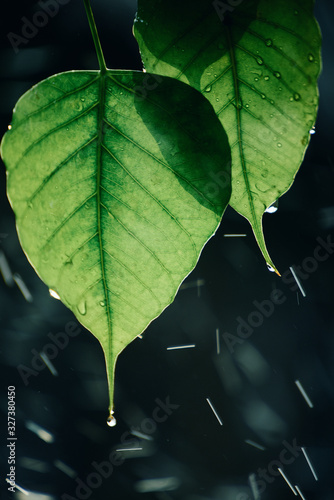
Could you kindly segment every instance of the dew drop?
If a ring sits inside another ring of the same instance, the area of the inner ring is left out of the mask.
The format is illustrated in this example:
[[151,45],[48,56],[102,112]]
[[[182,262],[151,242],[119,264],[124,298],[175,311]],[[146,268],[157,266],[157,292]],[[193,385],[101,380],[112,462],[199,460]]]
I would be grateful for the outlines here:
[[282,87],[279,87],[278,90],[281,91],[282,91]]
[[279,148],[283,146],[282,145],[281,143],[277,143],[277,145]]
[[30,210],[33,206],[32,202],[28,202],[27,205]]
[[59,294],[54,290],[50,288],[49,291],[50,296],[58,300],[61,300]]
[[276,71],[273,73],[276,78],[280,79],[281,77],[281,76],[280,72]]
[[87,311],[86,301],[84,300],[82,300],[78,305],[77,307],[78,311],[81,315],[85,315]]
[[100,301],[100,303],[99,303],[101,307],[104,307],[105,306],[105,302],[104,301]]
[[309,53],[308,55],[308,59],[310,62],[314,62],[314,58],[313,54]]
[[293,99],[297,101],[300,100],[301,96],[299,95],[301,94],[295,93],[293,97],[295,98]]
[[116,426],[117,421],[116,420],[114,416],[113,417],[113,413],[115,412],[111,411],[109,417],[107,419],[107,424],[109,427],[113,427]]
[[275,270],[272,266],[267,263],[266,262],[268,270],[271,272],[275,272]]
[[264,64],[263,63],[263,59],[261,57],[257,57],[256,60],[256,62],[260,65]]
[[291,103],[294,99],[292,96],[291,96],[289,99]]
[[261,98],[264,99],[266,98],[266,95],[265,94],[261,94]]
[[205,88],[205,92],[210,92],[211,90],[211,86],[209,85]]
[[314,126],[310,129],[309,133],[312,135],[316,133],[315,127]]
[[264,179],[265,178],[268,176],[268,169],[264,169],[261,171],[261,175]]
[[12,129],[12,125],[9,124],[8,126],[8,130],[11,130]]
[[267,208],[265,211],[267,213],[273,213],[277,212],[278,208],[278,200],[275,201],[275,202],[268,207]]
[[254,81],[258,82],[256,81],[259,81],[259,79],[260,78],[256,77],[255,76]]
[[264,79],[266,81],[270,80],[269,79],[269,76],[265,76]]
[[271,39],[267,39],[265,40],[265,44],[267,47],[271,47],[273,43]]
[[249,104],[246,104],[245,107],[248,108],[249,108]]
[[81,101],[84,102],[85,100],[85,98],[81,98]]

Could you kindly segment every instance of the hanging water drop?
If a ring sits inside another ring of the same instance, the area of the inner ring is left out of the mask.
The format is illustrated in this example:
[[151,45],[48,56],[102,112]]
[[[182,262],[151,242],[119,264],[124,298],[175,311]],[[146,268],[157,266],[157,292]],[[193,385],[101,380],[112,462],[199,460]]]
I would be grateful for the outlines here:
[[268,270],[271,272],[275,272],[275,270],[270,264],[266,263],[267,265]]
[[116,425],[117,422],[114,416],[113,417],[113,413],[115,412],[111,411],[109,417],[107,419],[107,425],[111,427],[117,426]]
[[273,213],[277,212],[278,208],[278,200],[275,201],[275,202],[268,207],[267,208],[265,211],[267,213]]
[[50,296],[58,300],[61,300],[59,294],[54,290],[50,288],[49,291]]
[[313,126],[310,130],[309,132],[311,135],[315,134],[316,130],[315,132],[315,127]]

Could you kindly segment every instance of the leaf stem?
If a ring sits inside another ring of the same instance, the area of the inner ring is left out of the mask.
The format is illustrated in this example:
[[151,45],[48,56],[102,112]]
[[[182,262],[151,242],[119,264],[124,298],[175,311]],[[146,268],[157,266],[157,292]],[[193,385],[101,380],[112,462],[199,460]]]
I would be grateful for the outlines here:
[[98,60],[101,73],[104,74],[107,70],[105,61],[101,45],[96,26],[93,14],[89,0],[84,0],[84,4],[91,32],[93,39]]

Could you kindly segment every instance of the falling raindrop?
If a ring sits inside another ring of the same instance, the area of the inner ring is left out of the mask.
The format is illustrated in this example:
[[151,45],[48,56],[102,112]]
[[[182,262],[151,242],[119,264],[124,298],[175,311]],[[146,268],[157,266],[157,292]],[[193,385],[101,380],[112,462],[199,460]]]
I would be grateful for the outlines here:
[[278,200],[276,200],[273,204],[268,207],[267,208],[265,211],[267,213],[273,213],[277,212],[278,208]]
[[268,270],[271,272],[275,272],[275,270],[270,264],[266,263],[267,265]]
[[49,291],[50,296],[58,300],[61,300],[59,294],[54,290],[50,288]]
[[280,72],[276,71],[273,73],[276,78],[280,79],[281,77],[281,76]]
[[271,39],[266,39],[265,41],[265,45],[268,47],[272,46],[273,43]]
[[109,417],[107,419],[107,424],[108,426],[113,427],[115,426],[117,422],[114,416],[113,417],[113,413],[115,412],[111,411]]
[[81,315],[85,315],[87,311],[86,301],[84,300],[82,300],[78,305],[77,307],[78,311]]
[[263,59],[261,57],[257,57],[256,60],[256,62],[260,65],[264,64],[263,63]]

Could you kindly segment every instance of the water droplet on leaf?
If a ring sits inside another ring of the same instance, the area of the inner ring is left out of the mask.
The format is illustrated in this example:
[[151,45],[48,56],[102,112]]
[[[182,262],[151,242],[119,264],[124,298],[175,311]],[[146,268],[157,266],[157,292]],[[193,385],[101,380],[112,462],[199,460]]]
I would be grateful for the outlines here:
[[266,98],[266,95],[265,94],[261,94],[261,98],[264,99]]
[[264,79],[266,81],[270,80],[269,79],[269,76],[265,76]]
[[210,92],[211,90],[211,86],[209,85],[205,88],[205,92]]
[[50,288],[49,291],[50,296],[58,300],[61,300],[59,294],[54,290]]
[[273,73],[276,78],[280,79],[281,77],[281,76],[280,72],[276,71]]
[[256,60],[256,62],[260,65],[264,64],[263,63],[263,59],[261,57],[257,57]]
[[81,101],[84,102],[85,100],[85,98],[81,98]]
[[8,130],[11,130],[12,129],[12,125],[9,124],[8,126]]
[[267,267],[270,272],[275,272],[275,270],[272,266],[267,263]]
[[277,212],[278,208],[278,200],[276,200],[273,204],[268,207],[267,208],[265,211],[267,213],[273,213]]
[[254,79],[256,82],[260,80],[258,79],[260,78],[256,77]]
[[294,100],[300,100],[301,96],[299,95],[301,94],[295,93],[293,97],[294,97]]
[[265,41],[265,45],[268,47],[272,46],[273,43],[271,39],[266,39]]
[[87,301],[84,300],[80,301],[80,302],[77,307],[78,311],[81,315],[85,315],[87,311],[86,302]]
[[105,306],[105,302],[104,301],[100,301],[100,303],[99,303],[101,307],[104,307]]
[[282,147],[282,144],[281,143],[277,143],[278,148],[279,147]]
[[316,133],[315,127],[313,125],[312,129],[310,129],[309,133],[312,135]]
[[314,62],[314,58],[313,54],[309,53],[308,55],[308,59],[310,62]]

